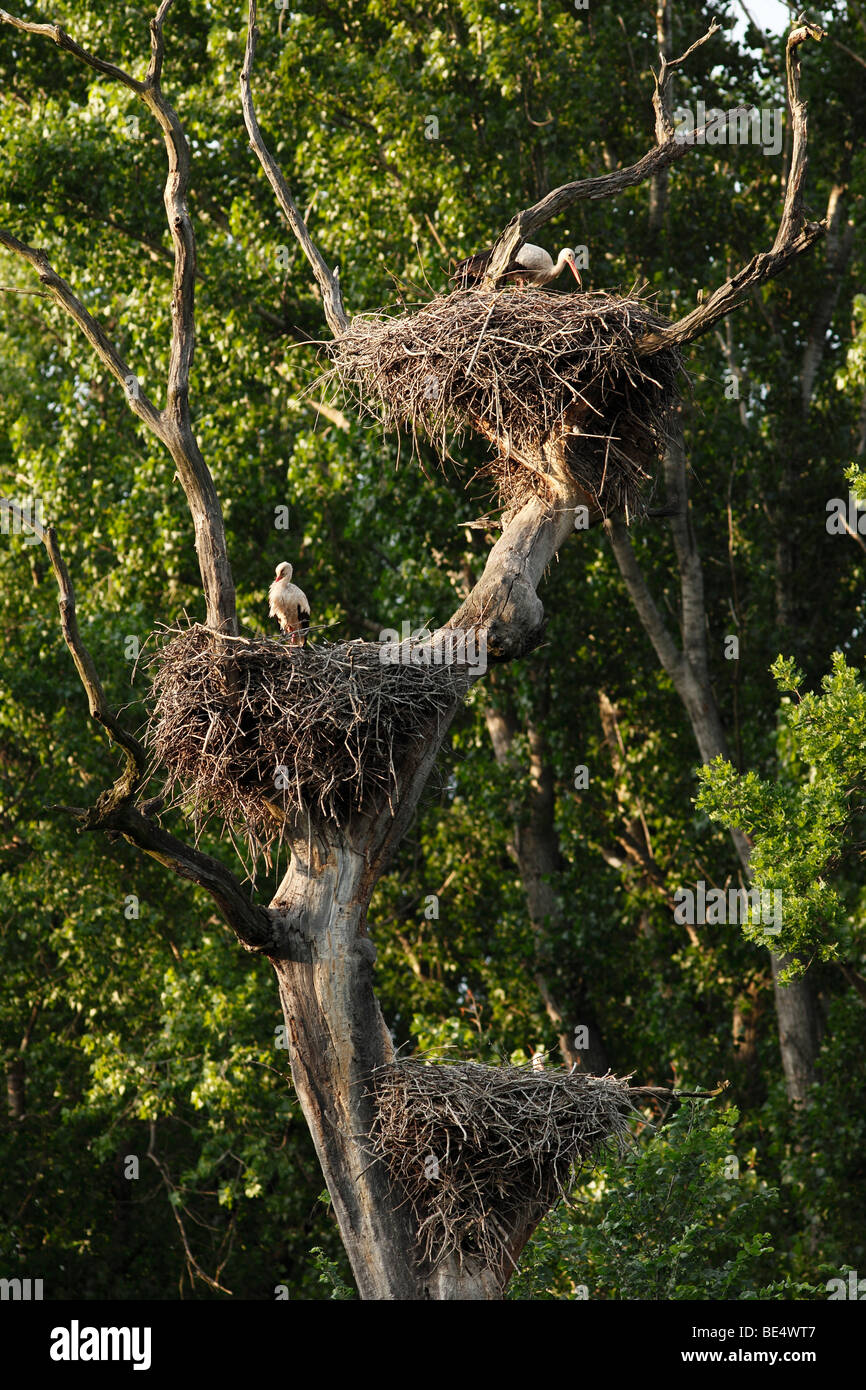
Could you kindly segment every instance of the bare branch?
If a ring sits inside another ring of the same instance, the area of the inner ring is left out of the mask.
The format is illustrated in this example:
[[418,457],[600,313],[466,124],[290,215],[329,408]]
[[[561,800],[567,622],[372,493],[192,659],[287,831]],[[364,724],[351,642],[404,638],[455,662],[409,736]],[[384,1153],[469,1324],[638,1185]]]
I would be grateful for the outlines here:
[[800,97],[799,80],[799,46],[810,38],[820,42],[825,32],[812,24],[804,24],[789,34],[786,52],[789,107],[793,126],[793,146],[790,170],[779,228],[771,252],[758,254],[744,267],[717,289],[707,300],[678,322],[650,333],[635,343],[636,351],[642,354],[654,353],[669,347],[686,343],[706,332],[717,320],[736,308],[760,285],[779,274],[789,263],[808,249],[826,233],[827,222],[809,223],[803,220],[803,189],[807,165],[807,127],[806,106]]
[[308,958],[309,952],[298,921],[286,913],[267,909],[254,902],[235,875],[220,861],[181,840],[127,802],[103,814],[83,821],[83,828],[118,833],[133,845],[180,877],[204,889],[214,901],[225,921],[235,933],[241,945],[248,951],[273,957],[302,961]]
[[151,56],[145,81],[145,85],[154,88],[158,88],[160,83],[164,56],[164,43],[163,28],[164,20],[173,0],[161,0],[157,14],[151,22],[150,28],[151,36]]
[[145,85],[117,66],[98,57],[83,48],[73,40],[58,23],[36,23],[22,20],[0,8],[0,21],[22,31],[50,38],[62,49],[69,52],[81,61],[104,75],[114,79],[141,96]]
[[164,203],[174,250],[174,273],[171,306],[171,345],[165,409],[160,413],[141,391],[137,381],[100,327],[52,267],[43,252],[29,247],[7,232],[0,232],[0,243],[33,263],[41,280],[74,319],[100,357],[126,389],[128,404],[170,451],[189,505],[195,529],[195,543],[206,601],[208,623],[215,631],[237,632],[234,584],[228,557],[222,513],[213,480],[201,454],[191,423],[189,403],[189,375],[194,353],[196,256],[194,234],[187,203],[190,172],[190,151],[180,119],[159,88],[164,52],[163,22],[173,0],[163,0],[151,25],[151,58],[144,83],[82,49],[59,25],[24,22],[0,10],[0,19],[24,31],[48,37],[93,68],[123,83],[140,97],[162,129],[167,153],[168,169],[164,191]]
[[181,877],[207,890],[246,950],[302,960],[307,948],[298,925],[284,914],[253,904],[237,878],[217,860],[175,837],[133,806],[133,800],[147,782],[147,753],[142,744],[123,728],[108,704],[94,661],[82,639],[77,623],[75,593],[69,573],[61,553],[55,528],[45,527],[11,499],[0,498],[0,511],[8,511],[19,525],[31,530],[45,546],[57,583],[62,635],[76,667],[88,701],[90,715],[106,730],[110,739],[125,755],[126,769],[112,786],[101,794],[92,808],[70,808],[83,830],[100,830],[118,834]]
[[656,131],[666,137],[632,166],[606,175],[565,184],[552,191],[533,206],[518,213],[511,220],[495,243],[485,278],[492,284],[501,276],[530,234],[558,214],[579,201],[593,201],[616,196],[627,188],[638,185],[664,170],[687,153],[700,139],[707,127],[702,127],[678,139],[674,138],[672,125],[663,108],[671,71],[681,65],[691,53],[717,32],[720,26],[714,21],[707,33],[679,58],[667,62],[663,55],[660,75],[655,80],[656,91],[653,100],[656,116]]
[[28,295],[47,299],[52,297],[46,292],[31,289],[0,285],[0,293]]
[[[698,39],[678,58],[669,59],[663,47],[660,53],[660,69],[658,75],[654,75],[655,90],[653,97],[657,143],[660,145],[674,136],[674,128],[671,116],[669,93],[672,73],[684,64],[691,54],[704,44],[722,28],[715,18],[710,27],[703,36]],[[663,34],[667,45],[669,41],[671,18],[669,8],[664,0],[660,0],[657,22],[658,26],[657,38],[661,39]]]
[[12,499],[2,497],[0,501],[0,513],[8,512],[20,526],[31,530],[45,546],[57,582],[62,634],[74,661],[87,697],[90,715],[106,729],[112,741],[120,746],[127,761],[127,772],[117,785],[129,797],[144,783],[147,757],[143,746],[119,724],[109,707],[93,661],[80,636],[77,622],[75,598],[70,576],[59,549],[56,532],[53,527],[44,528],[38,518],[31,515]]
[[172,322],[171,346],[165,414],[186,446],[194,442],[189,413],[189,374],[194,354],[195,334],[194,304],[196,261],[194,232],[187,204],[190,173],[190,151],[183,128],[176,113],[161,91],[159,83],[164,51],[163,20],[172,0],[163,0],[156,17],[151,22],[152,58],[141,96],[162,130],[167,154],[168,169],[163,196],[166,215],[174,247],[175,267],[171,306]]
[[162,437],[161,413],[141,389],[138,377],[122,358],[99,324],[74,294],[70,286],[52,267],[45,252],[27,245],[7,231],[0,229],[0,245],[30,263],[54,300],[63,307],[76,323],[103,363],[123,387],[130,409],[144,421],[154,433]]
[[689,57],[722,27],[717,20],[713,19],[711,26],[707,32],[691,44],[687,50],[676,59],[666,60],[663,56],[657,83],[659,89],[663,90],[671,72],[682,66]]
[[581,180],[560,186],[531,207],[520,212],[509,223],[497,241],[487,271],[487,280],[496,280],[532,232],[578,201],[595,201],[616,196],[628,188],[639,185],[687,154],[705,130],[705,125],[684,136],[682,140],[673,139],[652,149],[635,164],[607,175]]
[[800,59],[799,48],[808,38],[820,43],[826,35],[824,30],[815,25],[807,23],[789,33],[786,48],[786,65],[788,100],[793,129],[793,143],[790,168],[782,217],[773,248],[774,253],[780,252],[801,229],[803,222],[803,192],[807,167],[807,107],[800,94]]
[[259,127],[253,104],[251,82],[258,32],[256,25],[257,11],[256,0],[250,0],[246,49],[240,80],[241,95],[244,118],[251,145],[271,185],[283,214],[309,262],[322,294],[324,311],[328,324],[335,337],[345,331],[349,323],[342,301],[342,294],[337,271],[332,273],[310,235],[306,225],[279,167],[267,147]]
[[53,527],[48,527],[42,536],[57,582],[62,635],[73,659],[88,700],[90,716],[104,727],[112,740],[122,748],[127,758],[127,776],[121,780],[124,794],[131,797],[146,781],[146,754],[141,744],[121,726],[109,706],[94,663],[81,638],[77,622],[75,598],[70,576],[59,549],[56,532]]

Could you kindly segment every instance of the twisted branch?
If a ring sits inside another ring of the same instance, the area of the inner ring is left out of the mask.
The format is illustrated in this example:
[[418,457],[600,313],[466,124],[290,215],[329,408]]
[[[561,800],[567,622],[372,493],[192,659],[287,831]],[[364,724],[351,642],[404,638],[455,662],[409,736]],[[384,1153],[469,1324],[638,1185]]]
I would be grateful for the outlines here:
[[782,214],[772,251],[759,254],[714,291],[710,297],[682,319],[664,328],[652,331],[636,343],[636,351],[642,354],[652,354],[665,348],[686,343],[705,333],[719,319],[736,309],[760,285],[779,274],[789,263],[807,250],[827,232],[827,222],[809,223],[803,218],[803,190],[807,166],[807,122],[806,105],[800,95],[800,61],[799,48],[808,38],[820,43],[826,32],[809,22],[789,33],[786,49],[788,99],[793,129],[792,155]]
[[150,26],[151,56],[143,82],[78,45],[59,24],[26,22],[0,9],[0,20],[22,31],[49,38],[96,71],[121,83],[141,99],[163,131],[168,163],[163,199],[174,251],[174,273],[171,304],[171,344],[165,408],[160,412],[141,390],[140,384],[100,325],[76,297],[68,283],[53,269],[44,251],[32,248],[5,230],[0,230],[0,244],[31,264],[56,302],[71,316],[106,367],[124,387],[128,404],[168,449],[176,465],[194,523],[196,545],[210,628],[233,633],[237,631],[234,586],[228,557],[222,514],[213,480],[196,441],[189,408],[189,377],[195,345],[195,238],[187,204],[191,154],[181,122],[159,87],[164,57],[163,23],[173,0],[163,0]]
[[245,58],[240,78],[241,97],[245,123],[252,147],[270,183],[280,207],[292,231],[309,262],[322,294],[325,316],[333,334],[338,337],[350,324],[344,309],[338,271],[331,271],[311,237],[303,217],[292,197],[289,187],[279,167],[267,147],[259,127],[253,104],[251,83],[255,53],[259,32],[256,26],[257,10],[256,0],[250,0]]

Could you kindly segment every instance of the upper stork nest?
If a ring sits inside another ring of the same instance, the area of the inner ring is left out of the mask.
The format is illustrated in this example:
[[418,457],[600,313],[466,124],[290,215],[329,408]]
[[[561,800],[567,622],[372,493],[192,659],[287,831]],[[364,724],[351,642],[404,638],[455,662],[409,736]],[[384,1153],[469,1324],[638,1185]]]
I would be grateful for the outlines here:
[[208,628],[197,624],[170,631],[151,659],[154,701],[146,737],[154,758],[177,790],[174,805],[191,801],[199,825],[217,812],[246,838],[253,851],[282,838],[283,828],[311,815],[340,818],[356,810],[371,809],[390,797],[401,754],[412,741],[429,739],[429,723],[445,717],[460,696],[463,667],[434,649],[432,660],[416,663],[420,644],[387,650],[382,644],[360,640],[292,647],[273,639],[217,638]]
[[587,1076],[553,1068],[537,1072],[527,1067],[482,1065],[474,1062],[441,1065],[410,1057],[376,1069],[372,1083],[376,1112],[371,1133],[372,1151],[387,1162],[392,1179],[404,1190],[417,1224],[421,1257],[434,1266],[451,1253],[497,1268],[516,1224],[537,1204],[539,1216],[572,1187],[576,1169],[612,1148],[623,1149],[630,1134],[629,1119],[637,1107],[626,1078]]
[[638,514],[662,446],[682,364],[677,348],[642,358],[635,349],[636,341],[665,322],[645,300],[602,293],[556,294],[533,289],[492,292],[475,289],[435,298],[418,311],[395,316],[361,315],[328,347],[334,364],[326,379],[337,381],[362,410],[390,427],[405,426],[416,445],[419,435],[428,437],[443,460],[449,455],[449,437],[469,428],[495,444],[499,455],[483,470],[494,478],[503,505],[517,507],[534,494],[551,494],[545,476],[555,467],[584,489],[589,504],[605,514],[616,511]]

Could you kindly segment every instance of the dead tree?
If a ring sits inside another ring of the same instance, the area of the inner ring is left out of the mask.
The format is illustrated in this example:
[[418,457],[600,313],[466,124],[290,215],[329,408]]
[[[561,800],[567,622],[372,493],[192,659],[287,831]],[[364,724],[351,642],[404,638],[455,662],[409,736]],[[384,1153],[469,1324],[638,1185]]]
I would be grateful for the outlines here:
[[[401,747],[389,787],[337,816],[277,808],[280,830],[291,850],[291,864],[270,905],[251,902],[236,876],[217,860],[162,828],[144,795],[146,752],[111,710],[76,623],[74,592],[54,527],[42,535],[57,580],[62,631],[96,719],[125,760],[123,772],[90,808],[69,808],[82,829],[122,837],[176,874],[205,888],[244,949],[268,957],[276,975],[289,1042],[293,1080],[314,1142],[362,1299],[498,1299],[527,1239],[557,1192],[549,1173],[489,1226],[482,1241],[440,1249],[435,1261],[421,1238],[423,1199],[408,1202],[383,1115],[405,1116],[410,1105],[420,1133],[433,1078],[395,1074],[393,1046],[373,989],[374,945],[367,934],[366,915],[372,891],[409,822],[453,717],[480,670],[464,659],[452,662],[453,690]],[[174,251],[170,361],[163,409],[129,384],[136,374],[43,252],[0,229],[0,243],[32,265],[45,290],[70,315],[126,395],[130,407],[170,451],[189,504],[207,611],[206,645],[214,663],[253,659],[237,631],[233,585],[219,500],[191,428],[188,386],[194,343],[195,242],[187,201],[190,171],[189,149],[180,119],[163,94],[164,22],[173,0],[163,0],[151,25],[151,58],[142,80],[80,47],[59,25],[30,23],[0,10],[0,20],[26,33],[49,38],[78,60],[129,89],[141,100],[164,134],[168,166],[164,198]],[[467,633],[483,635],[490,659],[502,664],[523,657],[540,643],[545,621],[538,589],[550,560],[573,534],[579,508],[603,516],[605,476],[581,469],[570,435],[590,437],[579,411],[560,417],[557,430],[536,429],[522,449],[497,415],[472,400],[463,412],[473,429],[495,443],[512,487],[503,533],[489,553],[483,574],[460,608],[428,639],[431,648]],[[771,251],[757,256],[689,316],[672,325],[634,311],[638,331],[626,345],[632,363],[652,357],[660,364],[817,241],[825,226],[803,222],[802,187],[806,164],[806,121],[798,90],[798,47],[821,32],[803,25],[788,40],[788,78],[794,129],[794,156],[778,235]],[[490,269],[492,280],[533,230],[578,200],[611,197],[656,175],[689,153],[701,132],[678,140],[664,111],[665,83],[683,59],[663,62],[655,96],[660,142],[630,169],[564,186],[515,217],[497,242]],[[257,125],[251,81],[257,36],[255,0],[251,0],[240,96],[251,143],[319,285],[336,352],[353,350],[355,326],[344,311],[340,282],[314,243]],[[575,1106],[609,1106],[607,1134],[620,1133],[628,1088],[613,1078],[543,1078],[568,1111],[575,1160],[589,1156],[580,1144]],[[651,404],[635,421],[644,460],[655,428]],[[489,327],[502,306],[484,311],[485,352],[492,345]],[[443,1088],[460,1079],[445,1067]],[[479,353],[459,370],[473,374]],[[535,293],[521,299],[529,313]],[[463,304],[478,310],[477,294]]]

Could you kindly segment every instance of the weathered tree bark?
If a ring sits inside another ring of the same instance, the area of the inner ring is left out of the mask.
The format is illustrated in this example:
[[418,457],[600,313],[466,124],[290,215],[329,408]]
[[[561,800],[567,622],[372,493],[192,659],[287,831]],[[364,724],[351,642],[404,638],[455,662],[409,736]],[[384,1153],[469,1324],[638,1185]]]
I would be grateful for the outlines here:
[[160,412],[143,390],[138,375],[129,367],[94,316],[82,304],[65,280],[54,270],[44,252],[28,246],[1,228],[0,243],[32,265],[51,296],[71,316],[105,366],[123,387],[129,407],[170,451],[186,496],[194,528],[196,550],[207,607],[208,625],[216,631],[237,632],[234,584],[226,545],[222,514],[213,479],[199,449],[190,417],[189,378],[195,347],[195,239],[187,202],[190,176],[190,150],[181,122],[162,92],[160,83],[164,54],[163,22],[173,0],[162,0],[156,16],[151,22],[151,55],[145,79],[140,81],[81,47],[57,24],[30,23],[0,10],[0,20],[26,32],[45,36],[92,68],[120,83],[138,96],[155,119],[163,135],[168,160],[163,202],[173,245],[174,271],[171,300],[171,332],[165,408]]
[[[657,0],[656,11],[656,40],[661,62],[661,68],[657,82],[655,110],[657,144],[661,145],[672,135],[673,85],[672,80],[665,80],[672,56],[672,0]],[[654,173],[650,181],[649,190],[648,230],[650,244],[656,243],[667,219],[668,202],[669,168],[663,168]]]
[[[487,1299],[501,1295],[503,1283],[543,1211],[528,1215],[510,1244],[508,1268],[490,1271],[450,1262],[434,1273],[413,1269],[414,1236],[381,1164],[372,1164],[365,1141],[373,1114],[369,1091],[373,1069],[393,1058],[392,1044],[373,993],[371,972],[376,953],[366,933],[366,910],[375,884],[411,818],[461,696],[446,717],[430,727],[422,749],[409,756],[397,772],[396,812],[387,809],[332,831],[299,828],[292,841],[292,863],[271,905],[271,911],[292,924],[303,945],[287,959],[273,956],[286,1023],[294,1083],[313,1137],[362,1297]],[[483,608],[489,659],[504,660],[532,649],[543,633],[543,610],[535,589],[556,550],[574,529],[574,508],[565,506],[553,515],[535,498],[514,517],[491,552],[480,580],[448,627],[474,627],[476,614]],[[464,674],[466,690],[479,673],[469,666]]]
[[371,1080],[374,1069],[394,1060],[393,1045],[373,990],[374,947],[366,932],[365,917],[372,886],[362,844],[349,846],[342,835],[314,839],[311,853],[296,846],[291,865],[271,905],[294,920],[304,948],[292,959],[274,958],[288,1041],[293,1080],[319,1158],[361,1298],[416,1300],[428,1298],[488,1299],[501,1297],[501,1286],[494,1271],[474,1271],[451,1260],[434,1273],[418,1269],[414,1256],[414,1232],[410,1215],[391,1183],[385,1165],[373,1159],[364,1140],[371,1130],[374,1107]]

